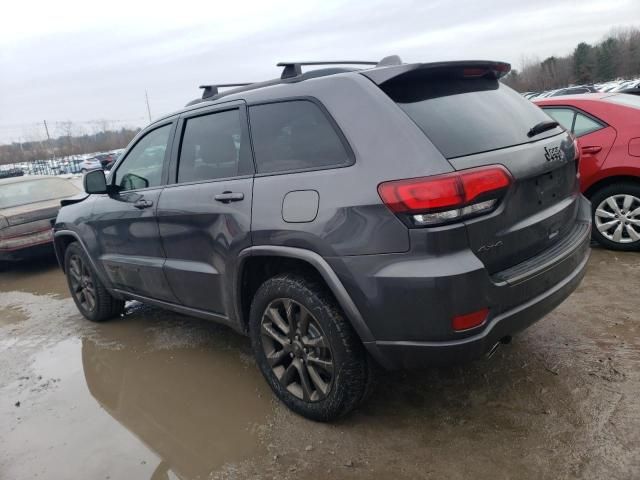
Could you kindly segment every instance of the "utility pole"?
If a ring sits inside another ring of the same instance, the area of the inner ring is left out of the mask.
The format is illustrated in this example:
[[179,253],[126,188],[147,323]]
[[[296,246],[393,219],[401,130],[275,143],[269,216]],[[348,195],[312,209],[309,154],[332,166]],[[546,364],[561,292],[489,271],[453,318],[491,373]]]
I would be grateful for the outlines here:
[[148,114],[149,122],[151,122],[151,115],[149,101],[147,90],[145,90],[145,95],[146,103]]
[[[52,153],[51,147],[51,141],[49,132],[46,120],[43,120],[44,125],[47,137],[47,145],[46,143],[47,149],[47,154],[48,154]],[[54,158],[56,157],[52,154],[52,158]]]
[[44,125],[47,137],[47,140],[50,141],[50,136],[46,120],[43,120]]

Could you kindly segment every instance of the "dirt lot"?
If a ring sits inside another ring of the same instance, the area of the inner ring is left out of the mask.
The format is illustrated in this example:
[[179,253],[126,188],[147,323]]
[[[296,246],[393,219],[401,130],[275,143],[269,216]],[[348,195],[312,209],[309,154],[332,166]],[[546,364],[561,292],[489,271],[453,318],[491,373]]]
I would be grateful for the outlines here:
[[0,273],[0,479],[14,480],[26,478],[66,479],[137,479],[296,478],[311,475],[327,478],[542,479],[583,478],[640,479],[640,254],[623,254],[594,249],[587,277],[578,291],[560,308],[496,353],[493,358],[462,367],[382,375],[371,399],[351,417],[332,425],[315,424],[294,415],[276,403],[252,360],[248,340],[222,327],[132,303],[121,320],[95,326],[81,318],[68,295],[65,280],[53,261],[34,262]]

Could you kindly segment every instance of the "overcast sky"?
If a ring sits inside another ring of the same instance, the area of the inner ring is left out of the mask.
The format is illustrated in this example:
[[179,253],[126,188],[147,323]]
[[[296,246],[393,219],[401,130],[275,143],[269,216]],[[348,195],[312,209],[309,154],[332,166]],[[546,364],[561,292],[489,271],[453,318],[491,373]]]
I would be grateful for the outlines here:
[[84,0],[4,1],[0,18],[0,143],[44,137],[43,120],[47,120],[53,137],[60,133],[59,121],[74,121],[78,131],[96,129],[96,120],[109,120],[113,126],[148,124],[144,90],[148,91],[153,119],[177,109],[200,94],[197,86],[203,83],[247,82],[277,77],[281,71],[274,66],[281,60],[351,59],[376,60],[390,54],[399,54],[405,62],[479,58],[509,61],[517,68],[524,58],[569,54],[579,41],[596,42],[614,27],[640,26],[640,0],[459,0],[455,1],[425,0],[344,0],[182,1],[168,3],[113,0],[96,2]]

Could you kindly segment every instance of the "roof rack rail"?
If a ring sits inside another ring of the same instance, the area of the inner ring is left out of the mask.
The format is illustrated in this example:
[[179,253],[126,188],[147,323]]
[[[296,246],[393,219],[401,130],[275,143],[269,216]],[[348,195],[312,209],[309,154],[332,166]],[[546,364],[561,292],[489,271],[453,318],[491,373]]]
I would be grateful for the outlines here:
[[296,62],[280,62],[276,65],[279,67],[284,67],[283,71],[281,75],[281,79],[292,78],[302,74],[302,66],[332,65],[377,65],[379,62],[363,61],[348,61],[345,60],[341,61],[318,61]]
[[[383,58],[379,62],[355,60],[318,61],[288,62],[281,62],[276,65],[284,68],[280,78],[276,79],[253,83],[215,84],[198,86],[204,90],[200,99],[194,99],[186,105],[191,106],[206,100],[213,100],[229,94],[285,83],[300,81],[310,78],[315,78],[319,76],[325,76],[350,71],[354,69],[338,68],[331,68],[316,70],[311,70],[302,76],[302,66],[339,65],[367,65],[377,67],[399,66],[404,64],[398,55],[392,55]],[[221,87],[239,87],[233,90],[222,92],[218,92]]]
[[216,95],[219,93],[219,88],[224,87],[241,87],[251,85],[251,83],[235,83],[233,84],[219,84],[205,85],[201,85],[198,87],[203,89],[202,100]]

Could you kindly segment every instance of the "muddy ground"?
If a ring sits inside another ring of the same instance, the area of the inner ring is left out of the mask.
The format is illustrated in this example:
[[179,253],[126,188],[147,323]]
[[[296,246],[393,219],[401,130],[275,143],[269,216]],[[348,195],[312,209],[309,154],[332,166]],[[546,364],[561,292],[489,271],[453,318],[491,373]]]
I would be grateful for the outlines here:
[[274,400],[252,359],[248,340],[223,327],[131,303],[124,318],[106,324],[94,325],[81,318],[67,293],[65,281],[53,260],[30,262],[0,273],[0,479],[141,479],[312,478],[555,479],[573,478],[640,479],[640,255],[594,250],[583,286],[559,308],[488,359],[462,367],[382,375],[370,400],[356,413],[333,425],[316,424],[292,414]]

